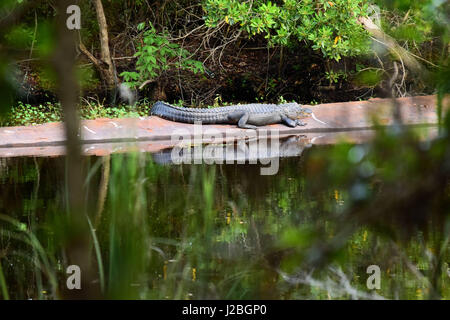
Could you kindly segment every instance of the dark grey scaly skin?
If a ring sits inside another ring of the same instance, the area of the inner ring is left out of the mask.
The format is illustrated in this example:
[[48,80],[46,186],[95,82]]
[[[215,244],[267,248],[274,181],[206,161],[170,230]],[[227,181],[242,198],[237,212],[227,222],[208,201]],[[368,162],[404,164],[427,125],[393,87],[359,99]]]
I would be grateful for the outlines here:
[[204,108],[188,108],[173,106],[164,102],[158,101],[152,107],[150,114],[169,120],[178,122],[189,123],[201,122],[203,124],[237,124],[238,128],[251,129],[255,129],[259,126],[271,124],[282,123],[290,127],[302,126],[307,125],[300,119],[310,116],[312,112],[310,109],[304,108],[296,103],[288,103],[279,105],[271,104],[255,104],[237,105],[213,108],[208,109]]

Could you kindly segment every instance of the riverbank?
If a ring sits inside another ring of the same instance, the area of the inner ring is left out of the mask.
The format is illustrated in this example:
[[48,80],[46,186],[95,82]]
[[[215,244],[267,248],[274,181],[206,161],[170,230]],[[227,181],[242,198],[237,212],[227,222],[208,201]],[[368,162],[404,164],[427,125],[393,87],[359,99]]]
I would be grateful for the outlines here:
[[[313,111],[313,117],[305,120],[307,125],[303,127],[290,128],[283,125],[271,125],[263,127],[256,131],[240,129],[230,125],[210,125],[205,127],[216,129],[222,136],[221,140],[215,143],[238,139],[245,139],[262,134],[285,137],[292,135],[305,135],[307,139],[317,144],[324,144],[333,143],[343,138],[344,134],[352,142],[363,142],[371,137],[370,131],[375,127],[374,120],[381,126],[389,126],[393,124],[392,111],[392,99],[372,99],[367,101],[325,104],[309,106]],[[84,155],[102,155],[118,152],[126,152],[132,150],[155,152],[175,146],[176,141],[172,141],[173,133],[182,131],[193,137],[198,133],[193,125],[168,121],[154,116],[148,117],[124,118],[120,119],[102,118],[94,120],[82,120],[81,125],[81,132]],[[34,126],[4,127],[0,129],[0,157],[33,156],[54,156],[63,155],[65,151],[64,125],[60,121]],[[401,110],[402,120],[405,125],[418,126],[435,126],[438,121],[436,110],[436,96],[422,96],[418,97],[396,99]],[[202,136],[202,143],[212,142]]]

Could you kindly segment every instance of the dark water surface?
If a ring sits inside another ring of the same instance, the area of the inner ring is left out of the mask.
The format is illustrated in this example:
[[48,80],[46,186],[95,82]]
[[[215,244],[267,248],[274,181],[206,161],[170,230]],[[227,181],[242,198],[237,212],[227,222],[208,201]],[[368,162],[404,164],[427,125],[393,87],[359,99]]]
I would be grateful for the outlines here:
[[[316,189],[313,172],[315,168],[311,156],[315,148],[305,150],[303,156],[281,159],[278,175],[262,177],[259,165],[158,165],[149,154],[114,155],[102,158],[92,157],[84,159],[89,173],[86,182],[86,212],[95,231],[95,238],[86,239],[92,243],[92,266],[96,271],[94,285],[100,286],[106,296],[111,298],[186,299],[259,299],[402,298],[420,299],[429,297],[432,275],[426,249],[433,250],[434,243],[418,231],[405,243],[346,217],[347,186],[331,182],[327,189]],[[66,283],[67,251],[71,247],[64,240],[70,229],[64,222],[67,195],[65,185],[65,158],[15,158],[0,160],[0,260],[1,264],[0,283],[4,298],[58,298]],[[371,264],[380,267],[380,290],[367,288],[367,269]],[[442,285],[442,296],[449,298],[448,275],[444,272],[438,275]],[[448,268],[448,253],[442,268]]]

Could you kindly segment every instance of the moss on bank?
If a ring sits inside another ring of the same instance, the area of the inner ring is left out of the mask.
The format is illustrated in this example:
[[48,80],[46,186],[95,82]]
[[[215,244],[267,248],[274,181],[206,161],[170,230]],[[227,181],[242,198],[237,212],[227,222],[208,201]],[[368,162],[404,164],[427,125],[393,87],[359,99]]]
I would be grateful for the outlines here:
[[[2,120],[0,117],[0,126],[11,126],[36,125],[51,122],[62,121],[62,113],[60,103],[50,103],[35,105],[26,104],[19,102]],[[152,104],[147,102],[143,102],[135,106],[130,106],[122,105],[115,107],[105,107],[104,105],[97,103],[86,103],[79,106],[80,119],[113,118],[117,118],[140,117],[148,115]]]

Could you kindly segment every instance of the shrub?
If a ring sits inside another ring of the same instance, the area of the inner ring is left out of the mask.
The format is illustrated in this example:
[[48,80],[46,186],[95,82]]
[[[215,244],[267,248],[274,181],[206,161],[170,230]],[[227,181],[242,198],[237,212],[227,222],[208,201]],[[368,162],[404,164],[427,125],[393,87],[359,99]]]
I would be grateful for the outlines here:
[[293,0],[283,0],[279,5],[266,0],[257,0],[249,2],[244,2],[236,0],[205,0],[203,6],[207,14],[205,18],[207,26],[216,27],[222,22],[231,25],[235,25],[247,33],[249,37],[262,33],[268,40],[270,45],[281,45],[288,46],[300,41],[307,41],[314,50],[320,50],[325,57],[339,60],[343,56],[352,56],[360,54],[366,51],[368,47],[368,38],[367,34],[357,21],[357,17],[366,15],[367,9],[366,0],[335,0],[331,1],[321,0],[305,0],[301,1]]
[[[191,71],[195,73],[203,72],[203,66],[201,62],[189,58],[191,55],[187,50],[182,48],[176,43],[170,42],[166,34],[158,34],[153,26],[150,24],[149,28],[143,33],[142,44],[138,49],[134,56],[138,58],[136,65],[136,72],[122,72],[121,75],[130,87],[135,87],[147,80],[158,78],[164,72],[172,68],[177,68]],[[143,31],[146,26],[145,23],[138,24],[138,29]]]

